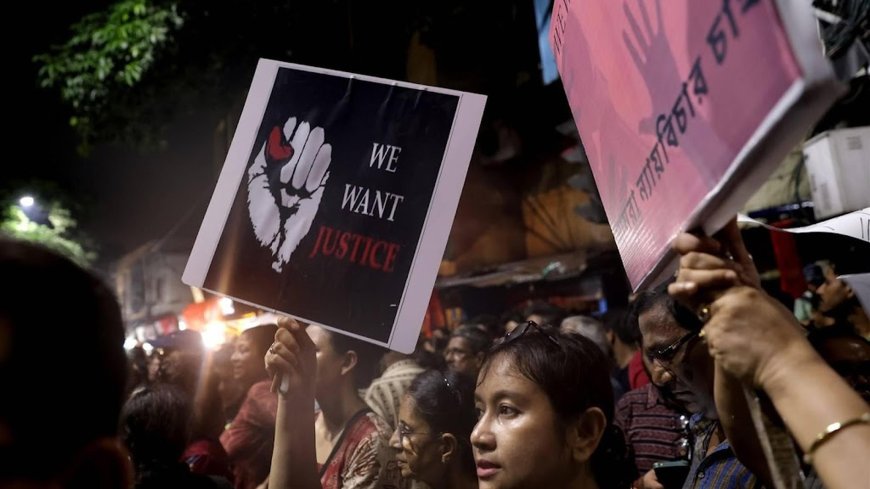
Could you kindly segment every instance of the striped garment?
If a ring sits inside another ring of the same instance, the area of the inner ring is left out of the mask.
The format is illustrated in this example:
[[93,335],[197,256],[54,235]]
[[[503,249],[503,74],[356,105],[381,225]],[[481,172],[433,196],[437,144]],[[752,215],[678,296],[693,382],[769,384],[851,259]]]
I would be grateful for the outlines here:
[[705,420],[700,414],[694,414],[689,421],[690,431],[694,438],[692,446],[692,461],[689,473],[682,489],[705,489],[709,488],[724,489],[752,489],[762,487],[761,483],[743,464],[738,461],[727,440],[722,442],[707,454],[707,446],[718,425],[718,421]]
[[381,376],[373,381],[364,395],[364,400],[371,408],[378,415],[394,430],[400,403],[403,396],[411,383],[424,369],[411,359],[407,359],[398,361],[387,367]]
[[619,401],[616,408],[615,423],[623,430],[630,453],[633,458],[640,477],[650,470],[654,462],[682,459],[687,458],[687,418],[665,404],[654,385],[648,384],[625,394]]

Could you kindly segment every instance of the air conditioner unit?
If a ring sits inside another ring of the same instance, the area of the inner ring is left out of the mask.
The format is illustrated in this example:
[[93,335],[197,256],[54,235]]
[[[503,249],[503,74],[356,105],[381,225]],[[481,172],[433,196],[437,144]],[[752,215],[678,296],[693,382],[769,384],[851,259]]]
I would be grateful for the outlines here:
[[804,143],[803,152],[806,167],[809,178],[816,219],[823,219],[870,206],[870,126],[831,130],[817,135]]

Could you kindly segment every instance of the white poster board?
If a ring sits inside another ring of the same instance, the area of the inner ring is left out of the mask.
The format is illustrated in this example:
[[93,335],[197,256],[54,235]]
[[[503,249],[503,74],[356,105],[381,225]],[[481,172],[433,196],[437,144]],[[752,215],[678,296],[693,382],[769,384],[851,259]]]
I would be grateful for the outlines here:
[[485,104],[486,96],[268,60],[260,60],[233,141],[183,276],[186,283],[398,351],[413,352],[458,203]]

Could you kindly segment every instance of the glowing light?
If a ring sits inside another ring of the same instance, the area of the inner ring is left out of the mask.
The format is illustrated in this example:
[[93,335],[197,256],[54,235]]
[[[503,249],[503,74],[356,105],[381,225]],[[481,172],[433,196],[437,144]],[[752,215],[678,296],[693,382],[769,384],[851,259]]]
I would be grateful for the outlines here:
[[26,195],[19,199],[19,204],[24,208],[29,208],[33,206],[35,202],[35,200],[32,196]]
[[154,349],[152,345],[151,344],[146,342],[146,343],[143,344],[143,349],[147,355],[150,355]]
[[125,339],[124,346],[125,350],[129,351],[136,347],[137,343],[138,343],[135,337],[131,336],[129,336]]
[[216,349],[226,342],[226,326],[220,322],[214,321],[206,324],[202,332],[202,339],[205,347],[209,349]]
[[218,304],[220,308],[221,312],[224,316],[228,316],[235,313],[233,301],[229,298],[224,297],[224,298],[219,299]]
[[179,317],[178,324],[178,329],[181,331],[186,330],[188,327],[186,321],[185,321]]

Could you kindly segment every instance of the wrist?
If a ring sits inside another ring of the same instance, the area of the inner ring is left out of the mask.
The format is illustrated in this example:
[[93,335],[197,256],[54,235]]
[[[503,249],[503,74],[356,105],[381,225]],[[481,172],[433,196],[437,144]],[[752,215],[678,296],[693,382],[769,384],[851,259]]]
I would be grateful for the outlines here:
[[772,399],[783,393],[794,383],[796,378],[801,378],[808,372],[818,368],[827,368],[827,365],[806,340],[790,345],[778,354],[772,356],[765,368],[760,371],[756,378],[758,386]]

